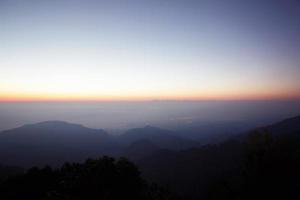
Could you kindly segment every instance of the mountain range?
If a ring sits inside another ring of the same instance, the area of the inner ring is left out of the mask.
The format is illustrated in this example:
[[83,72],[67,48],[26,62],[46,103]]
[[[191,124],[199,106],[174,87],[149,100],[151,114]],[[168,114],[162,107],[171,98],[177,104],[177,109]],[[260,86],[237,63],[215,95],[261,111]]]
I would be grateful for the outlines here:
[[[155,152],[148,156],[144,157],[136,162],[147,179],[165,186],[172,190],[177,192],[186,197],[190,195],[195,199],[211,199],[208,194],[221,192],[222,196],[214,199],[256,199],[258,198],[247,198],[250,196],[260,196],[265,195],[263,199],[268,199],[272,195],[279,199],[298,199],[299,194],[287,196],[290,191],[299,191],[299,185],[297,185],[299,180],[300,154],[300,115],[263,127],[258,128],[230,138],[223,142],[216,144],[209,144],[194,148],[179,151],[169,150],[160,150]],[[273,193],[275,188],[282,196],[278,197]],[[245,195],[246,196],[236,198],[230,195]],[[216,190],[212,192],[212,187]],[[228,195],[230,198],[224,198]]]
[[[91,157],[91,158],[103,155],[120,156],[124,156],[134,160],[141,160],[150,156],[157,155],[160,157],[165,153],[175,152],[202,147],[201,142],[183,137],[183,135],[178,136],[177,132],[150,126],[139,128],[131,129],[127,131],[119,136],[114,136],[101,129],[94,129],[85,127],[81,125],[60,121],[47,121],[34,124],[25,125],[18,128],[8,130],[0,132],[0,159],[2,164],[16,165],[21,166],[27,166],[51,164],[57,165],[67,161],[79,161]],[[259,130],[267,129],[274,135],[288,134],[299,135],[300,131],[300,116],[287,119],[277,123],[259,128]]]
[[28,166],[50,164],[60,164],[67,160],[70,161],[76,161],[84,159],[88,157],[96,157],[101,155],[122,156],[126,156],[132,158],[138,158],[150,154],[159,149],[165,149],[179,150],[189,148],[197,145],[196,142],[174,135],[171,131],[148,126],[142,128],[132,129],[119,136],[114,136],[101,129],[93,129],[85,127],[81,125],[60,121],[46,121],[40,123],[24,125],[18,128],[7,130],[0,133],[0,158],[1,162],[13,165]]

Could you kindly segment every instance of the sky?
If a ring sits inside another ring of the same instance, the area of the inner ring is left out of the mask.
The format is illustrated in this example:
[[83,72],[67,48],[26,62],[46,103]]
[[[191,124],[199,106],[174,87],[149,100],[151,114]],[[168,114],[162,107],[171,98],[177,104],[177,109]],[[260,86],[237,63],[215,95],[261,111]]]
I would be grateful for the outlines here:
[[203,0],[118,0],[47,0],[0,0],[0,101],[70,100],[199,100],[215,99],[219,100],[282,99],[300,99],[300,2],[296,0]]

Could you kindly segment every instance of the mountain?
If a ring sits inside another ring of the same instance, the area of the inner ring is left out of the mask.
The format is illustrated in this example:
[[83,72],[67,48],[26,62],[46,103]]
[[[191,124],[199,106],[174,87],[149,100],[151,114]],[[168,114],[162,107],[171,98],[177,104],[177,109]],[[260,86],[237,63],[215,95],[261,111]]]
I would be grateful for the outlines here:
[[[221,143],[178,151],[164,150],[160,150],[156,151],[150,155],[141,159],[136,162],[147,179],[169,188],[171,191],[176,192],[190,199],[295,199],[299,199],[300,193],[298,184],[300,176],[299,169],[300,165],[300,115],[274,124],[256,129],[261,131],[243,133],[243,137],[233,137]],[[269,140],[265,133],[266,129],[271,133]]]
[[241,120],[240,121],[236,120],[235,121],[229,120],[225,120],[221,121],[215,120],[217,121],[195,121],[185,124],[179,123],[172,127],[172,130],[175,130],[177,135],[182,137],[191,139],[197,141],[202,144],[206,144],[217,143],[224,141],[229,138],[235,135],[235,134],[244,132],[248,130],[256,127],[254,124],[248,123]]
[[157,150],[163,148],[175,150],[184,149],[198,145],[194,142],[174,135],[172,131],[149,126],[142,128],[133,129],[129,130],[124,134],[118,137],[110,135],[105,131],[101,129],[93,129],[85,127],[81,125],[60,121],[47,121],[34,124],[29,124],[13,129],[0,132],[0,159],[2,164],[22,166],[25,167],[34,165],[39,166],[47,164],[56,165],[60,164],[66,161],[80,161],[89,157],[96,158],[102,155],[125,156],[134,159],[139,159],[149,155]]
[[238,167],[241,159],[240,157],[242,153],[240,144],[233,142],[228,142],[228,144],[216,145],[208,145],[197,148],[179,151],[165,150],[159,150],[153,153],[149,156],[136,161],[136,163],[140,168],[146,178],[163,186],[167,187],[172,191],[184,196],[190,197],[186,199],[192,199],[191,196],[198,196],[194,199],[205,199],[203,195],[208,189],[210,182],[216,181],[220,175],[225,174],[229,171]]
[[[119,137],[112,137],[103,130],[86,128],[80,125],[57,121],[51,121],[28,125],[0,133],[0,161],[10,165],[26,165],[59,164],[66,161],[82,160],[89,157],[96,157],[114,152],[132,159],[139,167],[144,178],[167,188],[172,192],[184,197],[183,199],[292,199],[299,199],[300,157],[300,142],[299,131],[300,116],[296,116],[274,124],[256,129],[253,133],[245,132],[242,139],[237,136],[220,143],[200,146],[194,142],[177,136],[171,131],[149,126],[129,130]],[[8,171],[6,167],[1,169],[5,175]],[[74,169],[78,172],[78,165],[73,163]],[[267,129],[272,134],[265,134]],[[81,175],[86,173],[79,169]],[[93,162],[88,161],[94,166]]]
[[127,157],[133,160],[138,160],[140,159],[148,156],[160,149],[159,147],[150,141],[145,139],[141,139],[136,141],[131,144],[126,148],[124,150],[122,154],[125,157]]
[[297,136],[295,135],[300,136],[300,115],[295,117],[289,118],[271,125],[265,127],[265,129],[267,129],[271,133],[276,136],[284,134],[287,134]]
[[119,147],[112,137],[103,130],[99,129],[91,129],[78,124],[74,124],[60,121],[48,121],[40,123],[25,125],[21,127],[1,132],[0,135],[0,161],[15,165],[37,165],[49,163],[61,163],[67,160],[71,160],[84,159],[91,156],[98,156],[102,154],[113,154],[115,150]]
[[[172,131],[150,126],[139,128],[131,129],[119,136],[113,136],[101,129],[94,129],[85,127],[81,125],[60,121],[47,121],[34,124],[29,124],[13,129],[0,132],[0,160],[2,164],[21,166],[31,166],[35,165],[40,166],[46,164],[60,164],[66,161],[80,161],[88,157],[95,158],[102,155],[123,156],[128,157],[134,160],[139,160],[149,156],[162,149],[177,151],[180,150],[186,150],[191,148],[200,147],[200,142],[196,142],[192,140],[179,136],[177,132]],[[287,135],[300,136],[300,116],[287,119],[269,126],[258,128],[258,130],[269,130],[274,136]],[[242,136],[234,138],[236,139],[247,140],[246,133]]]
[[198,145],[198,143],[197,143],[192,140],[186,139],[179,136],[176,136],[176,133],[172,131],[150,126],[145,126],[147,127],[131,129],[126,132],[119,137],[119,141],[126,145],[129,145],[136,141],[141,140],[146,140],[152,143],[158,147],[163,148],[175,150],[179,150],[193,147]]

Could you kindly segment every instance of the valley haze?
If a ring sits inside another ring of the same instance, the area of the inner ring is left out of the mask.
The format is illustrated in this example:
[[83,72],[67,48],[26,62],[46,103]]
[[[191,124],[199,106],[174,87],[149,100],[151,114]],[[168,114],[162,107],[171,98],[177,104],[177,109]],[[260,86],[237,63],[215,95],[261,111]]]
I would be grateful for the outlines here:
[[174,101],[119,101],[97,102],[0,102],[0,130],[4,130],[18,127],[26,124],[52,120],[56,120],[65,121],[82,124],[88,127],[105,129],[109,132],[118,134],[128,129],[142,126],[151,125],[174,130],[178,130],[189,127],[205,127],[209,126],[216,127],[215,131],[220,132],[222,128],[229,127],[229,130],[235,128],[235,132],[266,124],[275,122],[279,120],[297,115],[300,111],[300,100],[272,100],[214,101]]

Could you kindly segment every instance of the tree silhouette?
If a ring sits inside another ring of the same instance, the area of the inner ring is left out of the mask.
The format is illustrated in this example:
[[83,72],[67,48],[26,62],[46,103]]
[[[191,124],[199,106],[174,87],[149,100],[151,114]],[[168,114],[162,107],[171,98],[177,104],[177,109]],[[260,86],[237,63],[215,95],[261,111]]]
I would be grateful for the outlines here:
[[155,199],[160,200],[169,199],[173,199],[167,192],[163,192],[159,187],[153,187],[147,184],[141,177],[138,168],[132,163],[124,158],[116,159],[109,157],[103,157],[95,160],[89,159],[82,163],[65,163],[60,169],[53,169],[47,166],[41,169],[37,168],[32,168],[26,173],[24,175],[9,179],[2,184],[0,191],[1,199],[8,200],[21,199],[42,200],[82,200],[87,199],[92,200],[96,199],[117,200],[121,199],[142,200],[150,200]]

